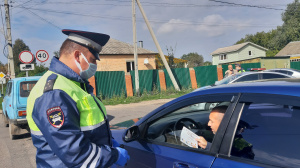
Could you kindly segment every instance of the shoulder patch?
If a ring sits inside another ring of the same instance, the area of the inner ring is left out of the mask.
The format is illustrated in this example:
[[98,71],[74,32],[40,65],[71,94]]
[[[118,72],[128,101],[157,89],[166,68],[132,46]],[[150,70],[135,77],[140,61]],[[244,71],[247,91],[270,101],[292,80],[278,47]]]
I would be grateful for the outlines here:
[[47,117],[49,122],[52,126],[56,128],[60,128],[63,125],[64,121],[64,116],[63,112],[59,106],[55,107],[53,107],[47,110]]

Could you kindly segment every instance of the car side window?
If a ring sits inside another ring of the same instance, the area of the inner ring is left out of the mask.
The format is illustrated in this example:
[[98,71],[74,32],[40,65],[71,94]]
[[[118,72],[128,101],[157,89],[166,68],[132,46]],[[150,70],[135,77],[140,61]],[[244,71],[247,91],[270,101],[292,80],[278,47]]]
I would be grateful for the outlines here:
[[[209,151],[210,146],[200,148],[196,142],[196,146],[188,146],[188,144],[184,142],[182,135],[182,131],[184,127],[191,131],[197,135],[197,137],[203,137],[209,145],[213,142],[214,135],[217,130],[217,128],[209,124],[211,118],[210,114],[212,110],[220,109],[224,109],[222,117],[223,117],[226,110],[230,103],[228,102],[203,102],[191,105],[178,109],[163,116],[151,123],[147,131],[146,139],[156,142],[160,142],[187,147],[192,147],[197,148],[203,150]],[[223,118],[218,118],[221,122]]]
[[244,158],[273,165],[288,167],[300,167],[300,144],[299,146],[300,138],[300,106],[294,106],[282,104],[258,103],[246,103],[237,127],[231,150],[231,156]]
[[10,81],[7,86],[7,88],[5,96],[10,96],[12,88],[12,83]]
[[278,78],[288,78],[288,77],[283,75],[277,74],[273,74],[263,73],[262,76],[263,74],[263,79],[267,79]]
[[247,75],[243,76],[235,81],[236,82],[242,82],[246,81],[259,80],[259,78],[258,74],[249,74],[251,75]]

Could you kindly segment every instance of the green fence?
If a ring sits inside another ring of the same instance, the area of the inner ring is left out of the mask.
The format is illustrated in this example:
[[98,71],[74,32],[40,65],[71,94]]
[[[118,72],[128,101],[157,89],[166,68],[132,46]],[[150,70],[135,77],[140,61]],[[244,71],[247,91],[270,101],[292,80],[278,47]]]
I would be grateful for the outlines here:
[[[191,86],[191,80],[189,70],[189,68],[177,68],[175,69],[171,69],[172,73],[173,73],[174,77],[177,82],[180,89],[185,88],[190,88]],[[164,69],[166,83],[166,87],[169,88],[174,88],[173,84],[166,69]]]
[[[140,70],[138,71],[139,75],[139,85],[140,93],[144,93],[142,92],[146,91],[148,92],[153,91],[154,88],[158,89],[160,92],[160,86],[158,70]],[[135,94],[135,71],[130,71],[131,79],[132,79],[133,91]]]
[[[261,68],[261,63],[243,63],[245,64],[241,64],[241,67],[246,71],[248,71],[249,68]],[[228,65],[222,65],[223,77],[225,76],[225,73],[228,69]],[[234,64],[230,64],[234,67],[232,68],[235,69],[235,65]]]
[[103,99],[112,97],[113,96],[121,96],[119,95],[124,94],[126,95],[125,72],[123,71],[97,71],[95,75],[96,88],[96,92],[97,96],[100,96],[101,95]]
[[214,84],[218,79],[217,72],[217,67],[216,65],[212,65],[210,66],[204,66],[194,67],[195,72],[196,76],[197,84],[200,88],[201,87]]
[[300,62],[292,62],[291,61],[290,68],[300,70]]

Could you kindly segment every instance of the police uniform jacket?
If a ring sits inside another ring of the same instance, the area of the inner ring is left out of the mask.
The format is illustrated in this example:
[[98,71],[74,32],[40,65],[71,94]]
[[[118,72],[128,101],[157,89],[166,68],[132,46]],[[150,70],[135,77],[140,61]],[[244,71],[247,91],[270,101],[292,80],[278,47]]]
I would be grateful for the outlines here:
[[111,135],[104,105],[93,95],[93,89],[86,80],[83,79],[71,69],[54,57],[51,62],[49,71],[45,73],[37,83],[31,92],[28,98],[27,111],[27,118],[31,131],[32,140],[34,145],[37,149],[36,160],[37,167],[110,167],[118,158],[118,151],[112,147],[112,142]]

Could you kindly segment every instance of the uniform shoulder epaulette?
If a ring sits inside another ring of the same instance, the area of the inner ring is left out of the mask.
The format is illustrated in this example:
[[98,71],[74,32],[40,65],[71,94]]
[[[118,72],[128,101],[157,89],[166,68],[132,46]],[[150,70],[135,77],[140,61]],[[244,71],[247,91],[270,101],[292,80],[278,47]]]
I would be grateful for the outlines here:
[[48,91],[49,91],[53,90],[54,84],[58,76],[56,75],[58,74],[51,74],[47,79],[44,89],[44,93]]

